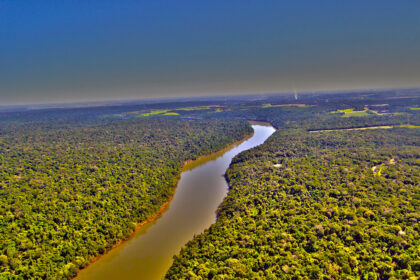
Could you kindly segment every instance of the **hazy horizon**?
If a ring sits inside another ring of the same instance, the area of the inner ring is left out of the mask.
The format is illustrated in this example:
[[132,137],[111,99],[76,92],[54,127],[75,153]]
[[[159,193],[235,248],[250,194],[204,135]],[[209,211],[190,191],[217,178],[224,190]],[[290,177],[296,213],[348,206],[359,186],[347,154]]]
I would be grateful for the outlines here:
[[[247,96],[284,95],[293,95],[294,92],[267,92],[263,93],[243,93],[231,94],[197,95],[184,96],[152,97],[128,98],[123,98],[117,99],[113,98],[105,99],[77,100],[50,102],[15,103],[13,104],[0,104],[0,108],[17,107],[27,107],[33,106],[36,108],[45,108],[49,108],[47,107],[56,108],[62,106],[71,108],[72,107],[78,107],[72,105],[94,106],[95,104],[99,104],[99,106],[106,106],[130,104],[141,104],[166,102],[167,101],[174,102],[178,101],[182,102],[184,99],[193,100],[193,99],[208,100],[212,98],[219,98],[228,97],[232,98],[237,97],[239,98]],[[377,92],[382,91],[386,92],[391,91],[403,91],[403,92],[415,90],[420,92],[420,88],[415,87],[413,88],[377,88],[355,89],[347,89],[324,91],[303,91],[299,92],[295,92],[300,95],[313,94],[345,94],[369,92]]]
[[290,1],[216,1],[200,3],[195,1],[179,1],[172,3],[161,1],[116,2],[91,1],[87,4],[64,1],[53,3],[27,1],[0,3],[0,105],[46,104],[140,99],[280,93],[297,91],[306,92],[410,88],[420,88],[420,3],[415,1],[408,2],[378,1],[324,2],[302,1],[298,3]]

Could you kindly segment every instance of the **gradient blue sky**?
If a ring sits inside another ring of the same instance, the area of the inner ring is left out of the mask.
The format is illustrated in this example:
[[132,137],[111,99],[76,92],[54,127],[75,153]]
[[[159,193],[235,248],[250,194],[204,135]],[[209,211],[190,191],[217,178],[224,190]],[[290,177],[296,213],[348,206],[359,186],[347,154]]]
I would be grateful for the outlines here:
[[336,90],[348,89],[416,87],[420,86],[420,0],[390,1],[338,1],[267,1],[247,0],[175,1],[27,1],[0,1],[0,105],[28,103],[39,103],[138,98],[236,94],[292,91],[294,87],[299,91]]

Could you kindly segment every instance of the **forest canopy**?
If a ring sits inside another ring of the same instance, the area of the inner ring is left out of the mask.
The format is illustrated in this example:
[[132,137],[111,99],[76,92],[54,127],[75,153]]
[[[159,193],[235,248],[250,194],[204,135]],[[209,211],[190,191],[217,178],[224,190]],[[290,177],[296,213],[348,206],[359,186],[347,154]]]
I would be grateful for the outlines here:
[[242,138],[251,132],[250,125],[243,121],[223,121],[219,120],[193,121],[160,119],[148,120],[136,119],[93,125],[64,126],[49,122],[5,125],[0,128],[0,279],[67,279],[73,276],[94,257],[105,252],[120,240],[128,237],[138,223],[145,220],[158,211],[159,207],[172,196],[184,162],[218,150]]

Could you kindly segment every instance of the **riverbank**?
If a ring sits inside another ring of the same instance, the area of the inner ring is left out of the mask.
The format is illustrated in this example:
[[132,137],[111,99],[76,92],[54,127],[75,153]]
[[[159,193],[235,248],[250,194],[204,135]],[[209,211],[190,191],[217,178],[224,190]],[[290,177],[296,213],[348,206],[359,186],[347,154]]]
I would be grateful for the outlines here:
[[[234,142],[231,144],[222,149],[212,153],[204,155],[199,157],[194,160],[189,160],[184,162],[184,164],[183,168],[181,172],[190,170],[200,165],[204,162],[209,160],[214,159],[236,146],[237,146],[254,136],[255,131],[253,129],[253,131],[242,139]],[[250,125],[258,125],[268,127],[274,127],[271,123],[262,121],[247,120]]]
[[218,157],[227,151],[253,137],[254,133],[254,131],[251,132],[251,133],[246,136],[242,139],[234,142],[223,148],[222,149],[212,153],[204,155],[199,157],[194,160],[189,160],[184,162],[183,168],[181,169],[181,173],[192,169],[200,165],[204,162],[214,159]]
[[252,125],[259,125],[269,127],[275,127],[273,128],[277,129],[274,125],[266,121],[262,121],[248,120],[248,122]]
[[158,211],[147,219],[137,224],[134,229],[127,238],[120,240],[102,254],[96,256],[90,260],[86,266],[79,270],[77,275],[71,279],[77,279],[81,271],[85,270],[92,264],[96,262],[113,250],[130,240],[135,236],[137,232],[141,230],[147,225],[159,219],[162,215],[168,208],[176,193],[177,187],[181,178],[181,174],[185,171],[191,170],[205,162],[212,160],[222,155],[231,149],[237,146],[251,138],[254,134],[254,130],[243,138],[232,143],[219,150],[212,153],[200,156],[194,160],[190,160],[184,161],[172,193],[168,200],[163,203],[160,207]]
[[[175,194],[176,188],[175,188],[173,193],[169,199],[163,203],[157,212],[147,219],[137,224],[136,226],[127,238],[123,239],[120,240],[116,243],[109,249],[104,252],[104,253],[97,256],[90,260],[88,264],[86,266],[79,270],[79,272],[85,269],[91,264],[95,262],[108,253],[112,250],[123,244],[125,242],[129,240],[134,236],[136,232],[144,226],[154,221],[160,217],[165,211],[173,198]],[[77,278],[77,274],[76,276],[71,279]]]
[[[258,121],[248,120],[248,122],[252,125],[258,125],[268,127],[272,127],[276,130],[273,133],[278,130],[277,129],[277,128],[272,125],[271,123],[264,121]],[[216,214],[216,222],[219,216],[219,212],[220,214],[222,204],[220,204],[217,208],[215,212]],[[230,187],[228,179],[225,172],[225,174],[223,176],[225,180],[228,187],[228,192],[230,189]],[[230,163],[228,169],[230,168],[232,163]]]

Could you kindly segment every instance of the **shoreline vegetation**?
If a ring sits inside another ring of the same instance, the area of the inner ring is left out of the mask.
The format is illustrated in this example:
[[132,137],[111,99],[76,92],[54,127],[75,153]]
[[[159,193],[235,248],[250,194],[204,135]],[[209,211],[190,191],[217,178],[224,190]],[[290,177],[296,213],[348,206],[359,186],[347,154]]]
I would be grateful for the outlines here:
[[150,222],[172,196],[184,161],[219,150],[249,134],[253,129],[243,120],[181,120],[157,118],[146,120],[122,120],[106,122],[81,119],[62,122],[43,120],[38,122],[4,123],[0,128],[0,149],[2,160],[0,178],[0,224],[5,225],[0,228],[0,279],[32,278],[41,279],[71,279],[82,269],[131,236],[135,228]]
[[[219,150],[211,153],[200,156],[193,160],[188,160],[184,161],[175,185],[173,189],[173,192],[169,199],[163,203],[157,212],[147,219],[137,224],[134,229],[127,238],[120,240],[116,243],[109,249],[105,252],[101,254],[96,256],[92,259],[89,262],[86,266],[79,270],[77,274],[70,279],[77,279],[79,272],[84,270],[88,268],[91,264],[97,261],[112,250],[120,246],[134,237],[137,231],[139,231],[141,228],[158,219],[164,214],[170,204],[170,203],[175,195],[177,188],[181,175],[184,171],[188,171],[206,162],[214,159],[220,156],[231,149],[239,145],[244,142],[250,138],[255,134],[253,129],[252,132],[248,134],[243,138],[234,142]],[[265,122],[248,121],[251,125],[254,124],[269,124],[270,123]]]
[[137,224],[133,231],[130,234],[127,238],[123,239],[120,240],[116,243],[109,249],[103,253],[92,258],[86,266],[81,269],[79,269],[78,273],[73,277],[70,279],[76,279],[80,271],[87,269],[91,264],[97,261],[112,250],[116,248],[126,242],[130,240],[134,236],[136,232],[144,226],[158,219],[166,210],[176,192],[176,187],[173,194],[166,202],[163,203],[157,212],[147,219]]
[[205,162],[215,159],[229,150],[239,145],[249,139],[254,135],[254,131],[251,132],[251,133],[247,135],[242,139],[234,142],[225,147],[220,150],[213,152],[212,153],[200,156],[194,160],[190,160],[184,161],[184,164],[181,170],[181,173],[185,171],[188,171],[200,165]]
[[[254,135],[254,131],[251,132],[251,133],[246,136],[242,139],[234,142],[225,147],[218,151],[198,157],[198,159],[185,161],[181,173],[192,169],[203,163],[208,161],[214,159],[223,154],[227,151],[239,145],[249,139]],[[271,123],[263,121],[261,121],[247,120],[247,121],[251,126],[254,125],[270,126],[274,127]]]

